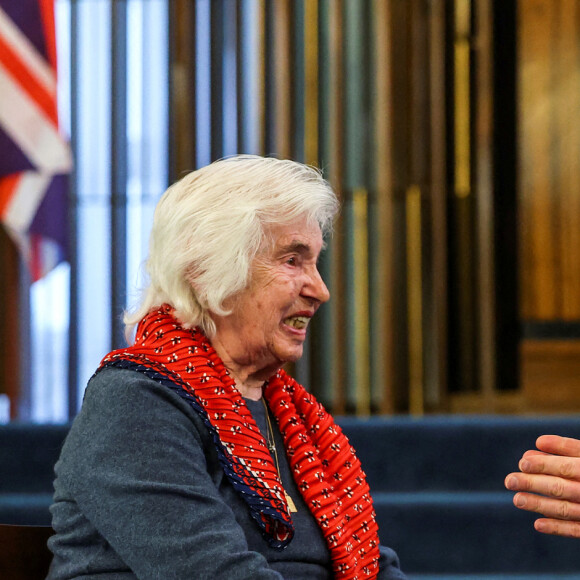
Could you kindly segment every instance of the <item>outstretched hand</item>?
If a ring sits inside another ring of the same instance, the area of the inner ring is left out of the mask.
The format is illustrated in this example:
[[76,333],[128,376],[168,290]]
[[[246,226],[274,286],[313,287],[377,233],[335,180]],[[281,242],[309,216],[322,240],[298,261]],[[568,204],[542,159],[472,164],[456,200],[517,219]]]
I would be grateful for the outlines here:
[[543,515],[544,517],[536,520],[534,526],[537,531],[548,534],[580,538],[580,440],[552,435],[545,435],[538,438],[536,442],[537,450],[526,451],[518,465],[521,472],[511,473],[505,478],[505,486],[512,491],[516,491],[513,501],[516,507]]

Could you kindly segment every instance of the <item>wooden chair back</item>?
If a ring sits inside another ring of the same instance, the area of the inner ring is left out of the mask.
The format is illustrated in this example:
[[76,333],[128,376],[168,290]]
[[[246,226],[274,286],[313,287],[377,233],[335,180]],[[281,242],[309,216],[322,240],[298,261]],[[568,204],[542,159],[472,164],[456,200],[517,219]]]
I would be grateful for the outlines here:
[[47,546],[47,540],[53,533],[51,526],[36,526],[0,524],[0,578],[8,580],[42,580],[46,578],[52,557],[51,553]]

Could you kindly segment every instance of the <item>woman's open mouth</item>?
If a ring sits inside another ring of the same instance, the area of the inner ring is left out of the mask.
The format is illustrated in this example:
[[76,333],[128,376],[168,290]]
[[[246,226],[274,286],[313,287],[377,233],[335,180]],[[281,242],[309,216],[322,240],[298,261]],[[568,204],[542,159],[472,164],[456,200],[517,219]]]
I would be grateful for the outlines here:
[[308,325],[310,318],[306,316],[293,316],[287,318],[283,321],[285,325],[289,326],[297,330],[304,330]]

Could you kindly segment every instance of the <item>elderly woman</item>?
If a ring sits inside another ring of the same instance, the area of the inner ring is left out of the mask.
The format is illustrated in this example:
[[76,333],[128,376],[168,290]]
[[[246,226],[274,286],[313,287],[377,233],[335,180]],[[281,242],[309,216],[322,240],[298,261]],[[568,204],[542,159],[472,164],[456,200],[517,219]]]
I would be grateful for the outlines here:
[[404,578],[394,551],[380,546],[371,496],[361,466],[345,436],[313,396],[281,369],[301,356],[310,319],[330,296],[317,268],[317,261],[338,206],[335,195],[316,170],[294,162],[245,155],[223,160],[189,174],[166,191],[156,210],[147,265],[150,281],[139,310],[125,319],[130,331],[137,323],[134,345],[108,354],[88,385],[81,410],[72,427],[56,467],[53,524],[56,533],[48,544],[54,554],[49,578],[248,579]]

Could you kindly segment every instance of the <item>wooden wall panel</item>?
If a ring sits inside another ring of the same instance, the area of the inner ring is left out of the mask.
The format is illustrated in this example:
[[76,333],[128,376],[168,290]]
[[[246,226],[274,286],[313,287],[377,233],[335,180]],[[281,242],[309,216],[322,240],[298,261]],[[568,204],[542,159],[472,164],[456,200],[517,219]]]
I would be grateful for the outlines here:
[[580,204],[579,199],[580,153],[580,38],[579,3],[575,0],[520,0],[518,17],[519,48],[519,175],[521,318],[528,320],[580,319]]
[[557,17],[558,41],[557,50],[558,92],[555,96],[557,111],[557,138],[558,160],[557,177],[561,194],[561,202],[559,208],[560,232],[558,250],[561,256],[561,278],[559,282],[561,290],[561,318],[566,319],[580,319],[580,118],[580,2],[576,0],[561,0],[561,8]]
[[519,80],[520,174],[519,196],[521,220],[520,241],[521,295],[521,314],[523,318],[554,318],[557,313],[555,279],[555,255],[551,197],[551,182],[549,156],[549,145],[551,106],[550,83],[550,37],[553,15],[553,2],[544,0],[533,0],[520,5],[519,22],[520,47],[519,64]]
[[[210,121],[211,158],[217,158],[234,133],[241,153],[250,142],[263,154],[292,158],[321,166],[344,204],[333,237],[321,261],[321,270],[331,290],[332,302],[322,308],[313,324],[304,358],[292,369],[333,412],[386,413],[407,412],[411,398],[414,413],[440,408],[444,397],[447,357],[446,191],[447,5],[443,0],[428,3],[418,0],[257,0],[253,2],[225,0],[202,4],[179,0],[172,11],[173,25],[174,156],[180,166],[207,146],[207,137],[191,129],[196,121],[200,128]],[[231,67],[224,67],[224,53],[235,48],[235,92],[231,91]],[[211,91],[211,111],[195,105],[195,95]],[[233,93],[238,98],[235,119],[222,111]],[[192,39],[208,20],[211,43]],[[211,66],[202,58],[211,46]],[[254,121],[246,124],[250,103]],[[252,139],[239,134],[243,125]],[[252,82],[243,84],[250,69]],[[410,376],[415,387],[410,397]]]
[[521,411],[545,413],[562,412],[571,413],[580,411],[580,341],[562,340],[524,340],[520,346],[521,363],[522,367],[521,377],[524,402]]
[[[518,198],[520,218],[520,317],[525,321],[576,321],[580,318],[580,3],[576,0],[521,0],[518,4],[519,74],[519,185]],[[580,341],[526,339],[520,345],[522,394],[525,410],[533,412],[572,412],[580,410],[579,373]]]

